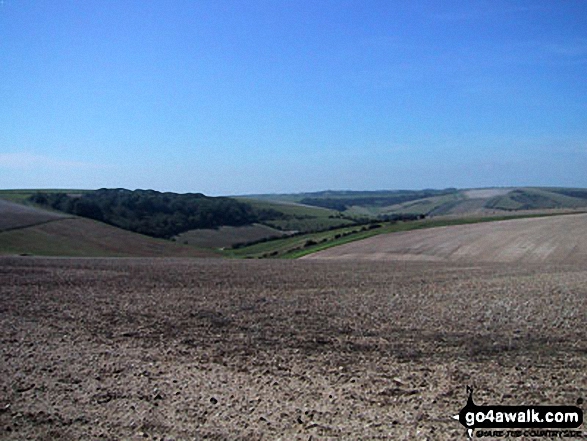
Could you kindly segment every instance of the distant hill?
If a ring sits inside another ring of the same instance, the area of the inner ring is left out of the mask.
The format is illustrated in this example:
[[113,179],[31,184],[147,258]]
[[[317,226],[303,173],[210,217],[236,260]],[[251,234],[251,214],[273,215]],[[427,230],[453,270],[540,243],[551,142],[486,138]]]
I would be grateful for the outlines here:
[[309,193],[278,195],[252,195],[246,197],[263,201],[299,203],[311,206],[331,208],[346,216],[364,216],[382,219],[392,216],[403,215],[421,215],[425,216],[498,214],[519,211],[545,210],[560,209],[558,210],[587,208],[587,189],[516,187],[509,188],[459,189],[450,188],[441,190],[356,191],[328,191]]
[[101,189],[79,193],[64,191],[42,191],[30,192],[27,198],[23,199],[24,192],[17,193],[20,201],[78,216],[86,217],[128,230],[155,237],[170,238],[194,230],[217,229],[223,227],[241,227],[256,224],[260,224],[283,231],[315,231],[356,223],[355,219],[343,216],[335,210],[289,202],[274,202],[224,197],[211,197],[198,193],[177,194],[169,192],[163,193],[151,190]]
[[[469,219],[580,211],[587,211],[587,189],[518,187],[510,188],[455,189],[432,190],[332,191],[283,195],[252,195],[228,198],[207,196],[197,193],[182,194],[157,192],[152,190],[103,189],[97,190],[0,190],[0,253],[26,253],[54,255],[217,255],[213,250],[238,246],[238,250],[226,250],[225,255],[244,257],[285,256],[298,249],[300,253],[340,241],[348,241],[350,232],[357,236],[374,233],[369,228],[378,225],[404,229],[403,224],[418,219],[448,218]],[[171,240],[150,243],[145,235]],[[109,244],[105,242],[107,237],[120,237]],[[87,235],[82,234],[80,224],[89,229]],[[100,221],[87,224],[80,221],[90,219]],[[140,235],[122,237],[132,231]],[[102,230],[109,224],[115,230]],[[207,254],[201,247],[212,250]]]
[[362,216],[343,214],[335,210],[322,207],[312,206],[286,200],[282,201],[274,201],[267,199],[258,199],[238,198],[239,200],[244,201],[250,204],[256,209],[266,211],[270,211],[278,214],[264,219],[261,223],[270,227],[286,232],[311,232],[327,230],[328,229],[356,224]]

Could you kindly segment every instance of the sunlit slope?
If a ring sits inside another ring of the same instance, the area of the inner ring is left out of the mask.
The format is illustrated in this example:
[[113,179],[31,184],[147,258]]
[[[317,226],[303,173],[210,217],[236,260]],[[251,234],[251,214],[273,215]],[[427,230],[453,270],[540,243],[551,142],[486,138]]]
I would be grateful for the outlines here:
[[88,257],[105,256],[174,257],[210,257],[215,255],[212,251],[202,250],[186,245],[179,244],[134,233],[91,220],[82,218],[65,218],[39,224],[32,226],[0,232],[0,254],[26,254],[50,256],[65,256]]
[[518,219],[478,224],[443,227],[382,235],[332,248],[303,257],[309,259],[382,260],[460,261],[465,262],[518,262],[575,263],[587,263],[587,214],[568,215],[539,218]]

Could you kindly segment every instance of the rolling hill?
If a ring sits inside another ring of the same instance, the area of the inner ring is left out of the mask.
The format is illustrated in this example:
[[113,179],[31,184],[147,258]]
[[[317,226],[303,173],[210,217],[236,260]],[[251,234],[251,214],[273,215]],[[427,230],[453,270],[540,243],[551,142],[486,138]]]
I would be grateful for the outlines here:
[[[233,198],[210,198],[200,194],[161,193],[150,190],[103,189],[99,190],[44,190],[40,193],[34,190],[0,190],[0,253],[55,255],[117,255],[128,256],[181,255],[200,256],[217,255],[217,248],[227,248],[223,254],[228,257],[278,257],[293,258],[375,235],[448,224],[490,221],[500,218],[587,211],[587,189],[518,187],[511,188],[375,191],[329,191],[284,195],[256,195]],[[420,256],[409,249],[391,253],[409,256],[414,259],[456,259],[456,255],[442,255],[433,250]],[[30,204],[41,199],[47,205],[64,211],[46,210]],[[484,227],[484,234],[495,234],[489,227]],[[158,240],[139,233],[173,240]]]
[[381,235],[327,249],[304,257],[306,259],[366,260],[404,260],[474,262],[573,263],[587,263],[587,214],[573,214],[569,215],[508,220],[468,225],[459,225]]
[[397,215],[422,215],[426,216],[503,214],[512,212],[557,209],[562,210],[587,209],[587,189],[555,188],[521,187],[496,188],[471,189],[413,190],[373,191],[369,192],[359,191],[329,191],[283,195],[253,195],[248,198],[274,202],[294,202],[314,206],[335,209],[344,215],[382,218]]
[[28,206],[0,199],[0,232],[39,224],[67,218],[72,217],[62,213],[43,210]]
[[130,232],[95,221],[23,205],[0,199],[0,255],[27,254],[49,256],[108,256],[129,257],[133,256],[148,257],[213,257],[217,256],[214,252],[183,245]]

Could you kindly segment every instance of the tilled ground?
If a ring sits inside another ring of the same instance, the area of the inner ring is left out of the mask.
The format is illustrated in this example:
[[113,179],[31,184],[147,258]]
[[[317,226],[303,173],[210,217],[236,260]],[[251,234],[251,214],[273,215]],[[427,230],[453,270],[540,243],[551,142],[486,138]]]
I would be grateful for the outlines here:
[[325,259],[357,261],[364,260],[401,260],[465,262],[482,262],[509,263],[515,265],[530,263],[552,264],[553,262],[587,266],[587,213],[578,214],[508,220],[431,228],[380,235],[330,248],[304,256],[304,259]]
[[451,418],[466,404],[466,385],[475,387],[475,404],[583,405],[587,392],[587,270],[574,266],[527,265],[523,266],[446,264],[413,262],[244,261],[171,259],[45,259],[0,257],[0,439],[156,439],[163,440],[222,439],[418,439],[441,440],[466,439],[464,428]]

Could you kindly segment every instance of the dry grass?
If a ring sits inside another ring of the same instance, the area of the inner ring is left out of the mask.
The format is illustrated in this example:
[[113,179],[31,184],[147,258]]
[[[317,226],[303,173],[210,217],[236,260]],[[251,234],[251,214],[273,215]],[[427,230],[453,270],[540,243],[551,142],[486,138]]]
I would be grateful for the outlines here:
[[0,347],[4,361],[0,366],[0,426],[6,439],[310,439],[465,439],[462,428],[451,418],[465,403],[465,385],[475,385],[478,404],[575,404],[587,389],[587,271],[582,266],[526,265],[480,265],[392,262],[261,261],[1,258],[0,263]]

